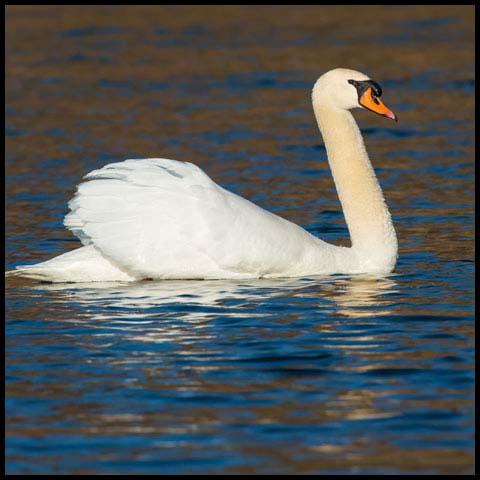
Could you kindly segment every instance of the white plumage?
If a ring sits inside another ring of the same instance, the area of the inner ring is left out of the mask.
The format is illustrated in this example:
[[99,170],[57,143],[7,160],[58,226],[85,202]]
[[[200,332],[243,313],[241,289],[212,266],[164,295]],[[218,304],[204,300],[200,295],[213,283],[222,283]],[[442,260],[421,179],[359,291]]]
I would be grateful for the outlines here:
[[65,226],[78,236],[84,245],[92,245],[113,264],[134,278],[216,278],[257,277],[290,269],[304,256],[306,245],[315,245],[320,241],[298,226],[266,211],[239,196],[220,187],[195,165],[167,159],[143,159],[111,164],[87,174],[87,181],[79,186],[77,194],[69,204],[72,212],[65,217]]

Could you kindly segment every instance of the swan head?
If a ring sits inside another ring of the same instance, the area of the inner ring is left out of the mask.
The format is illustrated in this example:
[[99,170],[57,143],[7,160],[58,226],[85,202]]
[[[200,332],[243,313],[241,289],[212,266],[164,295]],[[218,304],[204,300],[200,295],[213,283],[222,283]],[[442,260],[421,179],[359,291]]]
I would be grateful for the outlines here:
[[382,90],[379,84],[362,73],[354,70],[338,68],[329,71],[320,77],[315,84],[312,93],[312,99],[314,106],[326,106],[340,109],[349,110],[353,108],[364,108],[391,119],[397,121],[396,115],[387,107],[383,103],[379,98],[382,94]]

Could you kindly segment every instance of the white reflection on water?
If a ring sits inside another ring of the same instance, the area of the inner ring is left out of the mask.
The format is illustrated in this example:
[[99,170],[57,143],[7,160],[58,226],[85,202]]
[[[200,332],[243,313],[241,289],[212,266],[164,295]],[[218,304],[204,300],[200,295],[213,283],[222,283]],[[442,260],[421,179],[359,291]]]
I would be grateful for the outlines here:
[[[276,279],[264,279],[241,281],[223,280],[187,281],[183,280],[171,281],[146,281],[131,283],[46,284],[36,285],[34,289],[43,291],[56,292],[62,294],[54,298],[56,302],[72,302],[127,310],[122,313],[117,310],[114,314],[117,320],[120,316],[129,317],[134,309],[136,319],[159,315],[155,307],[171,305],[177,307],[184,305],[204,307],[188,312],[189,319],[204,318],[215,314],[215,310],[208,310],[216,307],[227,308],[237,317],[252,315],[252,311],[241,307],[252,301],[259,303],[272,299],[283,297],[295,301],[317,298],[319,307],[324,306],[335,310],[338,315],[356,318],[389,314],[393,301],[389,294],[397,292],[397,284],[391,276],[358,275],[351,277],[346,276]],[[101,318],[108,318],[108,313],[102,308]],[[262,312],[257,310],[254,315],[262,317]],[[222,310],[223,316],[229,312]],[[188,313],[183,312],[182,318]]]
[[[350,278],[338,281],[336,291],[332,291],[329,298],[339,306],[338,314],[355,318],[383,315],[389,315],[391,311],[388,306],[392,305],[393,301],[389,295],[396,292],[397,283],[391,278],[368,275],[364,275],[366,276]],[[371,310],[371,306],[384,307],[381,310],[377,309]]]
[[[391,277],[364,275],[352,277],[339,276],[284,279],[268,279],[241,281],[147,281],[132,283],[38,284],[33,287],[48,298],[48,303],[53,306],[48,318],[89,328],[93,334],[89,342],[101,342],[102,348],[126,341],[175,348],[177,355],[187,355],[193,363],[197,355],[202,360],[208,344],[208,355],[217,355],[218,341],[230,341],[241,346],[245,340],[266,341],[273,336],[283,344],[285,339],[299,335],[303,327],[296,328],[295,323],[305,321],[321,336],[323,348],[349,352],[358,359],[365,351],[375,349],[384,339],[357,329],[352,324],[346,341],[342,334],[337,338],[338,329],[343,327],[340,318],[376,322],[375,317],[391,315],[397,284]],[[111,363],[128,363],[156,361],[158,353],[147,348],[138,359],[135,355],[111,359]],[[198,368],[207,369],[220,367],[201,364]],[[233,328],[237,322],[243,323],[241,329]]]

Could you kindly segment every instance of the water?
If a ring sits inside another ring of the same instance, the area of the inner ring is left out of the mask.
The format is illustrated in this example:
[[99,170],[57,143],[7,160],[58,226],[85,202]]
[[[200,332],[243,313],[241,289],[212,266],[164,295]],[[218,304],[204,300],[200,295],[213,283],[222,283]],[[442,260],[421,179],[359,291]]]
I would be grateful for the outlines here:
[[8,7],[6,28],[6,268],[41,261],[78,246],[78,242],[61,226],[68,202],[83,174],[110,161],[155,156],[194,161],[220,184],[289,219],[330,242],[348,246],[348,235],[310,106],[310,89],[319,74],[340,65],[367,72],[383,86],[385,103],[400,116],[398,125],[364,111],[355,112],[395,221],[400,247],[397,270],[389,276],[341,276],[249,281],[193,281],[50,285],[15,279],[6,281],[6,474],[175,474],[474,473],[474,399],[473,238],[474,138],[473,7],[227,7],[200,8],[132,7]]

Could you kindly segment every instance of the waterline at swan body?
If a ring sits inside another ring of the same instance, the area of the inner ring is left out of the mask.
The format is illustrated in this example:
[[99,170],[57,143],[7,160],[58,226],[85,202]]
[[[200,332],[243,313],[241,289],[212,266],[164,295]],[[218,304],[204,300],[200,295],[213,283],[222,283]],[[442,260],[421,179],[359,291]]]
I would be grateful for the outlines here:
[[334,69],[321,76],[315,84],[312,94],[314,112],[325,143],[329,163],[350,234],[352,246],[348,248],[328,244],[295,224],[269,212],[216,184],[198,167],[190,163],[154,158],[113,163],[89,173],[69,204],[71,210],[63,222],[82,242],[83,246],[42,263],[19,267],[6,274],[53,282],[129,281],[147,279],[200,279],[288,277],[325,274],[388,273],[394,269],[397,256],[397,239],[386,203],[367,154],[359,128],[349,110],[356,107],[365,108],[396,121],[395,115],[379,100],[382,92],[378,84],[360,72],[344,69]]

